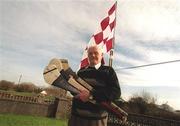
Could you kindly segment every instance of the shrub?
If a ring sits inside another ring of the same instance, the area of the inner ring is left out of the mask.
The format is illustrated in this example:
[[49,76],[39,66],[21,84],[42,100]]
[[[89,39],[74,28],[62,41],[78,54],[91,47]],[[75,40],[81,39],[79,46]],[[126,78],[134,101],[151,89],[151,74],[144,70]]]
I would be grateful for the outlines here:
[[7,81],[5,80],[1,80],[0,83],[0,89],[3,90],[10,90],[14,88],[14,82]]
[[145,114],[147,110],[147,102],[141,97],[135,97],[133,98],[132,98],[129,100],[129,104],[131,109],[134,113]]
[[26,82],[16,85],[15,90],[19,92],[34,92],[34,91],[36,87],[34,84],[30,83],[27,83]]

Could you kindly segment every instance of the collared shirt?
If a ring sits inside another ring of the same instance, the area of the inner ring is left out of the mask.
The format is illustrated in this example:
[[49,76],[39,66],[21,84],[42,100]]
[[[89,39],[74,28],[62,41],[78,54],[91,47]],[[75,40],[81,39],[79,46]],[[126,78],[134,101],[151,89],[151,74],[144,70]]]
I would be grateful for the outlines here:
[[95,65],[95,68],[98,69],[99,69],[99,68],[101,65],[101,63],[99,63]]
[[[99,63],[97,64],[93,67],[97,70],[100,68],[101,64],[102,63]],[[93,66],[88,66],[91,67]]]

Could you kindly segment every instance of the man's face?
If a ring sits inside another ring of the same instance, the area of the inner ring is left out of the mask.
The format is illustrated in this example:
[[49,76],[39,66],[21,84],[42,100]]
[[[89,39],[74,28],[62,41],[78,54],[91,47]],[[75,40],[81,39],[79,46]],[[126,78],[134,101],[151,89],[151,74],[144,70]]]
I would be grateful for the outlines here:
[[102,58],[102,52],[97,48],[99,47],[93,46],[95,47],[90,47],[88,50],[88,57],[90,65],[91,66],[93,66],[101,62]]

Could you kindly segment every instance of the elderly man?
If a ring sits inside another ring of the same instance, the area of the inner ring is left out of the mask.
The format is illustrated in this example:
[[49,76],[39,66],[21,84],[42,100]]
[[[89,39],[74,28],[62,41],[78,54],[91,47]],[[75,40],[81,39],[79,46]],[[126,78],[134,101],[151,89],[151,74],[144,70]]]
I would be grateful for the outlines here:
[[[81,91],[82,92],[73,98],[72,111],[71,117],[69,121],[68,126],[107,126],[107,122],[108,114],[98,103],[104,101],[112,101],[119,98],[121,93],[119,84],[118,79],[114,70],[112,67],[102,65],[101,62],[103,55],[102,51],[97,47],[99,46],[92,46],[88,48],[88,54],[89,66],[85,68],[80,69],[78,72],[78,76],[79,76],[89,83],[94,88],[93,92]],[[97,104],[93,104],[87,101],[91,98],[89,97],[92,96],[94,100],[96,100]]]

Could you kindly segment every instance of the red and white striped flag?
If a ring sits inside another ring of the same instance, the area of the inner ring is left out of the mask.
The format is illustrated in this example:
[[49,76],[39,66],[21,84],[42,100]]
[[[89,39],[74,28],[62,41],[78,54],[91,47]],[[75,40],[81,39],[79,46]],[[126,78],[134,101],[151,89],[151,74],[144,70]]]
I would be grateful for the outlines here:
[[83,56],[80,64],[80,68],[88,66],[89,64],[87,56],[87,50],[89,46],[96,45],[100,47],[101,48],[102,48],[103,53],[107,53],[108,52],[113,48],[114,34],[115,27],[116,21],[116,12],[117,2],[109,9],[108,14],[105,18],[101,21],[100,26],[95,34],[93,34],[83,54]]

